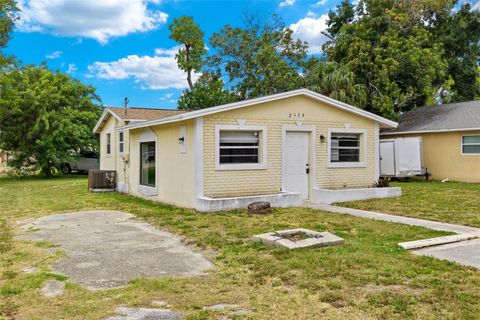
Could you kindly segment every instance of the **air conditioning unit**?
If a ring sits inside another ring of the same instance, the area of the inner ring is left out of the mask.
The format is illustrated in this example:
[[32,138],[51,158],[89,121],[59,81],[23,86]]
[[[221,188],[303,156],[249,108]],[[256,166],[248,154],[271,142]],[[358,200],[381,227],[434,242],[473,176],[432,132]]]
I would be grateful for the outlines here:
[[105,191],[114,191],[116,187],[116,172],[112,170],[103,170],[93,169],[89,170],[88,179],[88,186],[90,191],[98,192]]

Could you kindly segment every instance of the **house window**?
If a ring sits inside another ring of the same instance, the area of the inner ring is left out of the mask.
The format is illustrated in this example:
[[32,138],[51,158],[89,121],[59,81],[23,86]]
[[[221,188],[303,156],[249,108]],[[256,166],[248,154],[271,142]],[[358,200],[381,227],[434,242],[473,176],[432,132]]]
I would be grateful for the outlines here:
[[260,131],[228,131],[224,130],[220,132],[219,159],[219,164],[259,164],[259,141]]
[[140,164],[140,185],[146,186],[155,187],[156,174],[155,169],[156,168],[155,163],[155,142],[154,141],[150,142],[144,142],[140,143],[140,155],[141,159]]
[[106,135],[106,154],[109,155],[111,154],[111,135],[112,134],[108,133]]
[[121,131],[119,133],[119,153],[124,153],[124,133],[125,132]]
[[360,162],[360,134],[340,133],[332,133],[331,138],[331,142],[330,149],[331,147],[330,158],[330,163],[347,162]]
[[253,125],[215,125],[215,170],[261,170],[267,168],[267,126]]
[[462,136],[462,153],[465,154],[480,154],[480,135],[477,135],[473,136]]

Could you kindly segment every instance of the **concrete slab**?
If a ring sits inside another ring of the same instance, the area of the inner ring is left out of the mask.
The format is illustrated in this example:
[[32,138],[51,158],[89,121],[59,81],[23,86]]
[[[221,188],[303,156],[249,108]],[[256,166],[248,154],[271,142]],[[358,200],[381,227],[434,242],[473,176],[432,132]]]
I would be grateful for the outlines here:
[[172,311],[168,309],[142,308],[129,308],[121,307],[114,310],[122,316],[116,316],[107,318],[107,320],[181,320],[181,314],[177,312]]
[[480,238],[480,232],[475,233],[469,233],[440,237],[426,239],[406,242],[399,243],[399,246],[407,250],[414,250],[429,247],[459,242]]
[[[266,245],[283,247],[291,250],[305,248],[312,248],[341,245],[345,240],[329,232],[321,232],[300,228],[295,229],[291,229],[281,230],[273,232],[255,235],[252,238],[253,241],[260,242]],[[303,234],[306,238],[299,240],[293,241],[289,238],[297,234]]]
[[212,263],[196,250],[183,244],[180,237],[168,232],[157,229],[149,224],[133,220],[133,214],[110,211],[87,211],[53,215],[40,218],[21,227],[24,231],[30,229],[34,231],[17,238],[25,240],[46,241],[60,246],[68,255],[52,265],[55,272],[68,276],[71,280],[91,289],[113,288],[118,287],[139,276],[154,277],[169,275],[183,275],[194,276],[201,275],[208,269],[213,267]]
[[61,281],[55,280],[46,280],[41,290],[41,291],[44,296],[48,298],[52,298],[60,295],[63,294],[65,283]]
[[440,259],[452,261],[467,266],[471,266],[480,269],[480,239],[473,240],[431,247],[410,251],[415,254],[434,257]]

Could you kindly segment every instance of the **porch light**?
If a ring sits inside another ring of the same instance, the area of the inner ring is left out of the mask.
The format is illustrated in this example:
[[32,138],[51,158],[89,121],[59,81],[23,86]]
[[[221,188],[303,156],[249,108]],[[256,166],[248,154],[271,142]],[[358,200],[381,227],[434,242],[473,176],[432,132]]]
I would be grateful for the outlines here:
[[320,140],[323,144],[326,140],[326,137],[324,135],[320,135]]

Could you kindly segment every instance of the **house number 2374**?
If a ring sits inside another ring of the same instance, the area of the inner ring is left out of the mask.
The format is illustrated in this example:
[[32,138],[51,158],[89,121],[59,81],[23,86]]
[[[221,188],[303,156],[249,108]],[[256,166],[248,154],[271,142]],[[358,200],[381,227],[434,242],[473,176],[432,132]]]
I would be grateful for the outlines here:
[[296,118],[297,119],[306,117],[305,116],[305,114],[303,113],[298,112],[296,113],[289,113],[289,117],[287,118],[292,119]]

